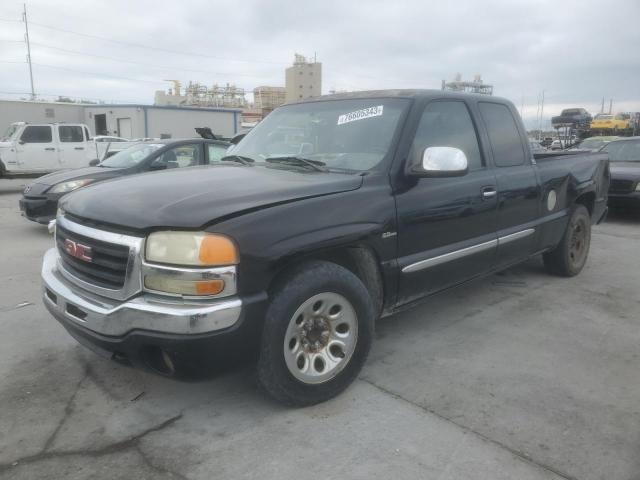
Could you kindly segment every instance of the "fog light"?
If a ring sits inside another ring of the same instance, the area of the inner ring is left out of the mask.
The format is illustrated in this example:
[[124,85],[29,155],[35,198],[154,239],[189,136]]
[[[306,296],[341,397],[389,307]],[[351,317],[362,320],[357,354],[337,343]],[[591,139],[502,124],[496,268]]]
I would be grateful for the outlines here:
[[210,280],[182,280],[160,275],[149,275],[145,277],[145,288],[156,291],[191,296],[212,296],[221,293],[224,289],[225,284],[223,280],[218,279]]

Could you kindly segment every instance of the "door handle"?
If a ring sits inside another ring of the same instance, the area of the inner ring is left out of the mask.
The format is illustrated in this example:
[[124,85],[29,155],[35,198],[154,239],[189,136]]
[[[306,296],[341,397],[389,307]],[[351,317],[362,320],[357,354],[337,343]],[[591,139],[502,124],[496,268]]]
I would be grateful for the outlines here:
[[84,147],[74,147],[75,150],[84,150]]
[[47,151],[53,151],[56,149],[52,147],[48,147],[44,149]]
[[490,199],[497,196],[497,191],[495,187],[484,187],[482,190],[482,198],[485,199]]

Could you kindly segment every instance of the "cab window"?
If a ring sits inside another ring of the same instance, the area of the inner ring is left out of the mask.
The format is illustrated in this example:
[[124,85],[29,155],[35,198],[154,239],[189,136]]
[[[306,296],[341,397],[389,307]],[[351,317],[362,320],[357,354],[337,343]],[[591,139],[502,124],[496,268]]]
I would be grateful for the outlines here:
[[21,136],[20,140],[25,143],[48,143],[52,142],[52,130],[50,126],[27,126]]
[[525,164],[525,155],[521,139],[516,122],[511,112],[507,106],[503,104],[484,102],[478,104],[483,119],[486,126],[493,154],[495,165],[498,167],[505,167],[521,165]]
[[76,143],[83,142],[84,140],[83,134],[81,126],[59,126],[58,131],[59,137],[61,142],[66,143]]
[[465,104],[460,101],[435,101],[428,104],[424,111],[414,138],[411,158],[418,158],[426,148],[435,146],[444,147],[454,147],[463,151],[467,158],[469,170],[476,170],[484,167],[475,129],[469,112]]

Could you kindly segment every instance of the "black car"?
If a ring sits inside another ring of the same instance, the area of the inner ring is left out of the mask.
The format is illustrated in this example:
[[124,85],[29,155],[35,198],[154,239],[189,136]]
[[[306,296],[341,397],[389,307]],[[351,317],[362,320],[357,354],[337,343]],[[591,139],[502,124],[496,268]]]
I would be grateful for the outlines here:
[[585,130],[589,128],[592,118],[592,116],[583,108],[573,108],[562,110],[562,111],[560,116],[552,117],[551,122],[553,127],[556,128],[563,126],[569,126],[576,129]]
[[119,152],[96,166],[66,170],[42,176],[25,188],[22,198],[19,202],[22,213],[27,219],[44,224],[55,218],[58,201],[65,194],[87,185],[110,179],[139,173],[192,166],[204,165],[219,161],[225,154],[230,142],[200,138],[176,140],[163,140],[141,143]]
[[601,152],[608,153],[610,160],[610,166],[611,178],[609,192],[609,205],[612,207],[640,207],[640,137],[632,137],[624,139],[618,140],[609,143],[602,148]]

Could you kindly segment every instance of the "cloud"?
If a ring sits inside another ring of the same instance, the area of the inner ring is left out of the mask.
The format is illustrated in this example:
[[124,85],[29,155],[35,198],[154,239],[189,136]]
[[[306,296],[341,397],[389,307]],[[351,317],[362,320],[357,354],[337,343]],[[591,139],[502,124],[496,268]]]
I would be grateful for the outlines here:
[[[598,111],[602,97],[615,99],[614,109],[640,110],[640,89],[636,86],[640,71],[640,56],[633,52],[640,42],[637,20],[640,16],[640,1],[618,0],[615,8],[603,9],[601,1],[579,0],[552,1],[460,0],[456,2],[388,1],[349,2],[333,0],[318,2],[297,2],[288,0],[229,2],[194,1],[165,3],[115,0],[108,2],[59,0],[55,2],[35,0],[28,3],[36,88],[37,92],[120,101],[151,102],[155,90],[169,87],[164,79],[194,80],[208,85],[232,83],[249,90],[258,85],[284,85],[284,69],[292,60],[294,52],[317,56],[323,63],[323,89],[439,88],[442,79],[451,79],[459,71],[466,79],[481,73],[485,81],[494,85],[494,94],[510,98],[519,109],[524,95],[525,117],[530,124],[540,92],[545,89],[548,116],[558,113],[561,106],[581,106]],[[0,27],[0,61],[24,61],[23,24],[3,22]],[[26,92],[29,88],[26,64],[1,63],[0,92]],[[2,19],[20,19],[21,3],[10,0],[4,3]],[[64,32],[66,30],[114,40],[120,43]],[[156,49],[142,48],[135,45],[148,45]]]

